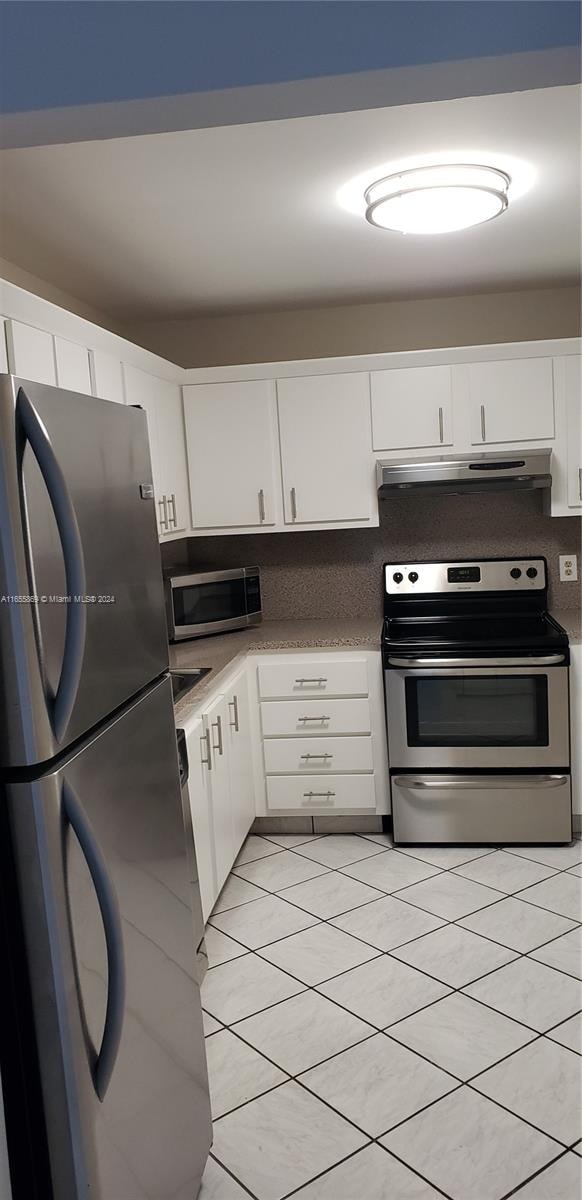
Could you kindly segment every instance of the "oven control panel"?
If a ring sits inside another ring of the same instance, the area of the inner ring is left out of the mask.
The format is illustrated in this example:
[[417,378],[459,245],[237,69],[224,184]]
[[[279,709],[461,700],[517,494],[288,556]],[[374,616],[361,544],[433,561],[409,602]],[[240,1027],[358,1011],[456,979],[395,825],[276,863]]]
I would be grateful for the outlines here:
[[385,592],[389,595],[421,595],[452,594],[460,592],[493,592],[540,591],[546,588],[546,564],[543,558],[525,558],[502,560],[470,560],[451,562],[391,563],[385,564]]

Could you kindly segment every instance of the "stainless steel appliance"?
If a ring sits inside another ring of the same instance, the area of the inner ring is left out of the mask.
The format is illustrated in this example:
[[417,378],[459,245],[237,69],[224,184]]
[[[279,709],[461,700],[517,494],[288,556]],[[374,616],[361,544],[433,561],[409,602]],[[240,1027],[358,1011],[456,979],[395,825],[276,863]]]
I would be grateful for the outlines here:
[[260,572],[258,567],[242,567],[222,571],[203,570],[187,575],[168,575],[165,580],[166,611],[169,637],[171,642],[234,630],[257,624],[262,620],[262,609]]
[[196,1197],[211,1141],[211,1121],[196,962],[196,880],[191,828],[181,794],[145,413],[134,409],[2,375],[0,381],[0,952],[2,960],[0,1059],[13,1196],[48,1200]]
[[394,835],[397,842],[563,842],[571,839],[568,649],[567,632],[547,613],[547,567],[544,558],[518,559],[384,565],[385,613],[383,651]]
[[491,452],[468,455],[447,455],[378,461],[377,466],[377,482],[380,499],[408,492],[419,494],[462,494],[477,492],[528,490],[551,487],[551,451],[547,449],[526,449],[513,452]]

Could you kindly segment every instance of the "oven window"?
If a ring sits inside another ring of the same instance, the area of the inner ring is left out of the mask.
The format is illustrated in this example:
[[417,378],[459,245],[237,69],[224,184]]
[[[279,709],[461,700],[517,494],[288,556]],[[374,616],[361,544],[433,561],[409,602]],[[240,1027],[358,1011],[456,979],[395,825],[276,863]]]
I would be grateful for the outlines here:
[[174,622],[177,627],[210,623],[244,616],[246,612],[244,577],[181,587],[173,588]]
[[542,674],[533,676],[435,676],[405,679],[407,726],[407,738],[409,746],[548,746],[548,702],[547,677]]

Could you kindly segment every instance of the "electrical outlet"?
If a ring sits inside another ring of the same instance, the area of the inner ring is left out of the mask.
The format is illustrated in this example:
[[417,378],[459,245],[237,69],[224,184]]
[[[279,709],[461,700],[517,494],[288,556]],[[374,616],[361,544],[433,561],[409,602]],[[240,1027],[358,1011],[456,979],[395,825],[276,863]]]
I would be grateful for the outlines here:
[[578,577],[577,559],[577,555],[559,555],[559,571],[560,581],[576,581]]

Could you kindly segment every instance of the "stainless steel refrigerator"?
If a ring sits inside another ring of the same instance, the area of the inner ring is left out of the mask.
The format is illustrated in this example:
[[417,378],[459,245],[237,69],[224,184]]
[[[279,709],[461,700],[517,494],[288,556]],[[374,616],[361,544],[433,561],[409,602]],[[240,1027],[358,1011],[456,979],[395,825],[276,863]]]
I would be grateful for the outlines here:
[[0,1065],[14,1200],[194,1200],[211,1143],[211,1121],[195,948],[203,935],[191,827],[181,794],[146,419],[141,410],[5,376],[0,377]]

